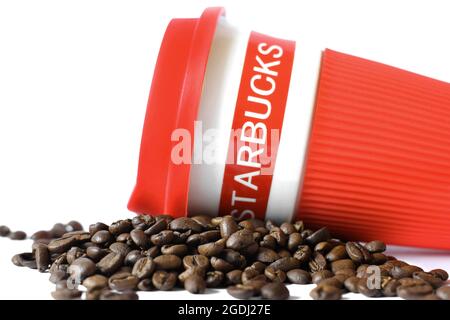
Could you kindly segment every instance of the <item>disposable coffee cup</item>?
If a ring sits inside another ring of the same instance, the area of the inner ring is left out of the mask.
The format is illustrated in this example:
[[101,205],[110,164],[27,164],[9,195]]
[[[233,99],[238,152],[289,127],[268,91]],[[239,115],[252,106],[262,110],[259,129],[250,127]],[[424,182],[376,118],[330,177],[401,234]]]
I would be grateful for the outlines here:
[[242,31],[226,22],[223,8],[207,8],[199,19],[174,19],[169,23],[162,42],[152,82],[142,136],[137,182],[128,205],[129,210],[142,214],[169,214],[175,217],[194,215],[232,215],[239,219],[250,218],[269,219],[276,222],[303,220],[312,227],[327,226],[339,237],[364,241],[378,239],[394,244],[450,249],[450,84],[380,63],[328,49],[314,50],[305,43],[277,38],[255,32]]

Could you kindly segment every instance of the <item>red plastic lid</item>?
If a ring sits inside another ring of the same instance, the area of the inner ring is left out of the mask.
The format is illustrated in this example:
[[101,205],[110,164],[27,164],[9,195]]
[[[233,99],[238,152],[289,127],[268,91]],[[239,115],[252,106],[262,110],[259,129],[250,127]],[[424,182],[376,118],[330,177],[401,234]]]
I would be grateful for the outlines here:
[[139,213],[164,213],[176,216],[185,216],[187,211],[190,164],[175,164],[171,159],[172,148],[177,142],[171,141],[171,135],[175,129],[185,129],[190,132],[191,146],[193,145],[194,125],[197,115],[208,57],[219,17],[224,15],[224,9],[220,7],[206,9],[199,19],[174,19],[169,23],[162,42],[155,69],[148,102],[141,143],[137,182],[128,204],[129,210]]

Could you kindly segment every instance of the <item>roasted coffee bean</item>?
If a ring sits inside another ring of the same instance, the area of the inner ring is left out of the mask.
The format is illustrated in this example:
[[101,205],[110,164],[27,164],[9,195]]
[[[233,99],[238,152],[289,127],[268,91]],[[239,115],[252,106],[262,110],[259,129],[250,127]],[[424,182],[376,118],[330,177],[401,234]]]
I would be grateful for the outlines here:
[[450,286],[443,286],[436,290],[436,294],[440,299],[445,300],[450,300]]
[[219,225],[221,236],[223,238],[227,238],[233,234],[233,233],[237,232],[239,228],[234,219],[230,216],[224,216],[221,220],[221,221]]
[[27,235],[24,231],[16,231],[9,233],[8,237],[12,240],[22,240],[26,239]]
[[345,279],[341,279],[338,277],[334,276],[334,277],[324,279],[317,283],[318,286],[334,286],[341,289],[345,287],[344,286]]
[[237,299],[249,299],[254,296],[255,292],[254,288],[252,286],[246,285],[236,284],[238,285],[228,287],[227,290],[228,294]]
[[138,290],[143,291],[150,291],[154,289],[154,287],[151,279],[147,278],[140,281],[137,286]]
[[96,262],[100,261],[103,257],[107,255],[110,252],[106,249],[103,249],[99,247],[90,247],[86,249],[86,253],[87,257],[88,257],[95,262]]
[[148,235],[145,235],[144,231],[139,229],[135,229],[130,232],[130,236],[133,241],[136,245],[137,246],[145,250],[149,248],[151,244],[147,236]]
[[331,278],[334,276],[333,272],[332,272],[328,270],[319,270],[321,271],[314,272],[312,275],[312,282],[315,284],[317,284],[325,279],[330,278]]
[[234,266],[225,260],[221,258],[215,257],[211,257],[210,261],[211,265],[214,270],[224,272],[224,273],[230,271],[234,268]]
[[408,285],[404,284],[400,285],[397,289],[397,295],[402,298],[404,299],[411,300],[415,300],[420,299],[425,296],[430,294],[433,293],[433,287],[424,281],[422,282],[424,283],[420,283]]
[[305,240],[309,245],[314,246],[320,242],[329,240],[331,237],[329,230],[325,227],[322,228],[316,231],[307,237],[306,238]]
[[219,230],[208,230],[210,231],[206,231],[199,234],[202,237],[208,242],[213,242],[221,239],[220,232]]
[[62,265],[61,264],[60,269],[51,271],[49,279],[50,282],[55,283],[59,282],[59,281],[67,279],[69,276],[68,272],[67,274],[68,265]]
[[392,297],[397,296],[397,289],[400,285],[400,282],[397,280],[390,277],[387,277],[385,281],[382,284],[383,291],[383,295],[387,297]]
[[139,282],[139,279],[135,276],[127,272],[120,272],[113,275],[108,279],[108,283],[109,287],[113,290],[119,291],[123,291],[134,290]]
[[264,273],[265,267],[266,269],[266,264],[263,263],[258,261],[253,262],[250,266],[252,268],[256,270],[261,274]]
[[343,245],[339,245],[330,250],[326,256],[326,259],[331,262],[348,258],[348,257],[345,246]]
[[403,266],[395,266],[391,269],[390,273],[393,278],[397,279],[408,278],[412,277],[413,273],[423,271],[421,268],[415,266],[409,265],[405,265]]
[[59,238],[61,237],[67,232],[66,229],[65,225],[61,223],[58,223],[54,224],[50,231],[52,238]]
[[42,244],[38,244],[36,248],[35,255],[36,264],[38,271],[43,272],[45,272],[49,267],[51,261],[50,259],[50,255],[46,245]]
[[225,278],[225,276],[223,272],[217,271],[211,271],[206,273],[206,280],[205,278],[206,286],[209,288],[215,288],[220,286],[223,282]]
[[278,253],[280,257],[281,258],[292,257],[292,255],[288,250],[284,249],[280,249],[278,252]]
[[387,260],[386,256],[382,253],[373,253],[371,259],[371,264],[376,265],[380,265],[384,264]]
[[122,233],[116,237],[116,242],[120,242],[125,243],[129,245],[132,245],[133,243],[133,241],[131,237],[130,233]]
[[276,241],[278,246],[281,247],[285,247],[287,243],[288,237],[279,227],[274,227],[270,229],[270,234]]
[[318,252],[315,252],[314,251],[313,256],[308,265],[311,271],[311,272],[315,272],[326,269],[327,267],[327,263],[326,259],[322,254]]
[[98,231],[92,236],[91,241],[96,244],[104,244],[109,242],[112,240],[112,236],[109,231],[105,230],[101,230],[99,231]]
[[234,270],[227,272],[225,276],[226,276],[226,281],[228,285],[232,285],[235,284],[235,285],[243,283],[242,282],[242,275],[243,271],[241,270]]
[[189,276],[184,282],[184,288],[191,293],[196,294],[200,294],[205,292],[206,288],[206,283],[203,277],[194,274],[194,275]]
[[172,245],[165,245],[161,247],[161,253],[166,255],[169,254],[176,255],[180,257],[183,257],[188,253],[189,249],[187,245],[183,244],[174,244]]
[[294,254],[293,257],[297,259],[301,264],[305,263],[309,261],[312,255],[312,251],[309,246],[305,245],[301,245],[298,249]]
[[138,260],[134,265],[131,273],[139,279],[149,278],[152,274],[154,271],[156,267],[156,265],[152,258],[147,257],[143,257]]
[[300,261],[295,258],[291,257],[284,257],[286,258],[281,258],[270,264],[269,266],[275,269],[278,269],[287,272],[293,269],[296,269],[300,267]]
[[266,299],[277,300],[285,300],[289,298],[289,291],[285,285],[283,283],[279,282],[272,282],[274,283],[269,283],[265,285],[261,288],[261,294],[262,298]]
[[287,245],[288,250],[292,251],[296,251],[301,244],[303,243],[303,239],[300,233],[296,232],[293,232],[289,235]]
[[162,255],[153,259],[155,266],[157,270],[175,270],[180,268],[182,264],[182,261],[178,256],[174,255]]
[[103,290],[105,291],[102,291],[100,296],[99,299],[102,300],[138,300],[139,298],[137,294],[133,291],[130,291],[116,292],[108,290]]
[[[199,254],[209,257],[214,256],[218,256],[225,248],[225,241],[226,240],[222,239],[215,242],[212,242],[200,245],[197,249]],[[228,238],[231,239],[232,237]]]
[[165,291],[172,290],[174,287],[176,283],[177,279],[177,274],[174,272],[161,271],[157,271],[153,274],[152,279],[152,281],[153,285],[156,289]]
[[191,217],[191,218],[200,225],[201,225],[203,229],[213,229],[214,227],[214,226],[211,221],[212,219],[210,216],[206,215],[198,215],[196,216]]
[[449,277],[448,273],[445,270],[441,269],[434,269],[429,272],[429,273],[439,278],[444,281],[447,281]]
[[350,259],[343,259],[341,260],[337,260],[332,262],[331,265],[331,270],[335,273],[340,270],[346,269],[350,269],[354,270],[355,269],[355,265],[353,261]]
[[172,230],[164,230],[156,234],[152,235],[150,239],[151,239],[151,241],[154,245],[161,246],[169,244],[171,244],[175,238],[174,233]]
[[358,263],[367,263],[371,261],[371,255],[369,251],[363,246],[360,244],[356,242],[347,242],[346,245],[346,250],[349,257],[354,261]]
[[253,268],[249,267],[247,267],[242,273],[241,277],[241,281],[244,285],[245,284],[249,281],[257,276],[259,276],[261,273]]
[[275,249],[277,245],[277,242],[275,238],[270,235],[265,235],[262,241],[260,241],[260,247],[268,248],[271,249]]
[[341,295],[342,295],[341,291],[338,287],[326,285],[320,285],[322,286],[318,286],[315,288],[310,292],[310,296],[315,300],[337,300],[341,299]]
[[240,254],[240,253],[231,249],[226,249],[222,252],[221,256],[225,261],[229,263],[233,266],[237,268],[241,269],[245,267],[247,262],[245,256]]
[[385,251],[386,250],[386,246],[384,242],[377,240],[373,241],[372,241],[365,244],[365,248],[371,253],[380,253]]
[[70,277],[79,283],[86,278],[94,274],[96,270],[96,266],[94,262],[91,260],[87,258],[78,258],[69,266],[68,271]]
[[143,252],[143,255],[153,258],[154,258],[160,254],[160,248],[157,246],[155,246]]
[[53,238],[53,237],[50,231],[42,230],[41,230],[32,234],[32,236],[30,238],[35,241],[38,240],[45,239],[49,239]]
[[435,289],[441,287],[444,282],[442,279],[433,275],[432,274],[421,271],[419,271],[413,273],[413,278],[423,280],[429,284]]
[[111,252],[104,257],[97,263],[97,267],[100,272],[101,273],[105,275],[109,275],[113,273],[119,269],[123,263],[124,259],[124,256],[120,254],[113,252]]
[[77,221],[73,220],[67,223],[65,227],[66,231],[66,232],[81,231],[83,230],[83,227],[81,223]]
[[346,289],[350,292],[357,293],[359,293],[359,288],[358,290],[360,278],[356,277],[357,276],[353,276],[348,278],[344,281],[344,285]]
[[85,251],[82,249],[78,247],[72,247],[68,252],[67,250],[67,254],[66,258],[68,263],[71,264],[77,259],[85,255]]
[[71,300],[80,298],[82,294],[82,292],[76,289],[70,289],[67,288],[63,289],[58,289],[54,291],[51,293],[52,297],[56,300]]
[[226,241],[226,247],[240,252],[252,245],[256,244],[253,238],[253,233],[247,229],[243,229],[236,232],[230,235],[228,239]]
[[210,264],[209,260],[206,256],[200,255],[189,255],[184,257],[182,261],[183,263],[184,268],[187,269],[197,267],[201,268],[206,269],[208,268]]
[[153,224],[154,224],[156,220],[155,219],[153,216],[145,215],[139,215],[132,218],[131,222],[134,228],[138,229],[145,230]]
[[383,296],[383,291],[380,284],[377,283],[377,279],[367,278],[365,277],[360,279],[358,283],[358,292],[368,297],[379,297]]
[[362,278],[367,276],[366,271],[369,266],[368,264],[363,264],[359,266],[358,267],[356,271],[356,275],[358,278]]
[[91,290],[102,289],[108,286],[108,278],[102,275],[97,274],[86,278],[82,283],[82,284],[87,290]]
[[205,244],[209,241],[203,235],[199,234],[191,234],[186,240],[186,245],[190,246],[191,247],[197,247],[200,245]]
[[113,235],[118,235],[124,233],[129,233],[132,229],[133,227],[130,221],[128,220],[119,220],[110,225],[108,229],[109,229],[109,232]]
[[157,221],[145,231],[145,233],[147,236],[151,236],[157,234],[162,231],[166,229],[168,226],[168,224],[166,220],[162,219]]
[[190,230],[191,230],[196,233],[197,233],[201,232],[203,228],[202,227],[201,225],[191,218],[185,217],[181,217],[175,219],[170,222],[169,226],[171,230],[183,232]]
[[37,269],[37,263],[32,253],[20,253],[22,254],[17,254],[13,256],[11,260],[14,265],[21,267],[27,267],[33,269]]
[[9,228],[10,227],[8,227],[4,225],[0,226],[0,237],[7,237],[10,233],[11,232]]
[[184,283],[185,280],[189,277],[193,275],[197,275],[201,277],[205,277],[206,272],[205,269],[197,267],[193,267],[195,268],[191,268],[187,269],[178,275],[178,281],[179,279],[180,283]]
[[285,272],[279,269],[276,269],[272,267],[266,267],[264,271],[264,276],[265,274],[266,278],[273,282],[285,282],[287,277]]
[[96,222],[98,223],[92,224],[89,227],[89,232],[91,235],[92,236],[99,231],[104,230],[108,230],[109,228],[109,226],[101,222]]
[[310,284],[312,280],[311,277],[310,273],[304,270],[300,269],[292,269],[286,273],[287,278],[291,283],[298,284]]
[[111,251],[112,252],[116,253],[124,257],[131,251],[131,248],[127,245],[123,243],[119,242],[115,242],[110,245],[109,248]]
[[77,241],[76,237],[72,236],[66,236],[61,238],[53,240],[47,246],[50,253],[62,253],[67,251],[72,247],[76,245],[78,241]]

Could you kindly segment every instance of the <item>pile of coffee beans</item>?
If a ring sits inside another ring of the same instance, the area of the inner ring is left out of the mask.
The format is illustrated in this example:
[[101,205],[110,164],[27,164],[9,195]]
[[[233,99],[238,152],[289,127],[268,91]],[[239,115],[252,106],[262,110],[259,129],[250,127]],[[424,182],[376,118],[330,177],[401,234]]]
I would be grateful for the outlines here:
[[[369,297],[398,296],[405,299],[450,299],[450,286],[444,286],[449,274],[440,268],[426,272],[419,267],[408,264],[384,253],[386,246],[382,241],[374,241],[364,244],[334,239],[326,227],[316,230],[307,229],[302,221],[277,225],[273,222],[254,219],[238,221],[230,216],[214,217],[201,216],[174,218],[165,215],[155,216],[140,215],[130,219],[119,220],[109,225],[99,222],[89,226],[89,231],[84,231],[78,222],[73,221],[66,225],[58,224],[49,231],[39,231],[31,237],[34,241],[32,251],[15,255],[11,260],[15,265],[31,268],[50,273],[50,281],[57,286],[51,295],[56,299],[77,299],[128,300],[139,299],[135,291],[169,290],[179,286],[194,294],[204,293],[209,288],[226,288],[230,295],[239,299],[258,297],[266,299],[288,299],[290,295],[285,283],[302,284],[317,284],[310,294],[313,299],[322,300],[340,299],[347,292],[359,293]],[[87,290],[81,292],[79,284]],[[2,226],[2,235],[6,233]]]

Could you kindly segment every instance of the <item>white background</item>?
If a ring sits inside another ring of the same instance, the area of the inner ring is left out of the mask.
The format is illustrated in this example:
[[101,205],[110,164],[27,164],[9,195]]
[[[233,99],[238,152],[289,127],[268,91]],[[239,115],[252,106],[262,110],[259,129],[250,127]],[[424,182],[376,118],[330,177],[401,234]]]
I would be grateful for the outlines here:
[[[166,25],[173,17],[198,17],[206,6],[224,5],[230,22],[264,33],[298,41],[306,45],[326,47],[393,65],[450,82],[450,44],[448,37],[450,26],[450,6],[448,1],[188,1],[100,1],[88,0],[66,1],[62,0],[48,1],[0,0],[0,223],[29,232],[50,227],[54,222],[78,219],[86,225],[96,221],[110,222],[127,214],[126,205],[135,180],[141,131],[154,64]],[[4,273],[0,298],[48,298],[50,289],[46,276],[13,267],[10,262],[11,254],[29,249],[30,242],[14,242],[0,238],[0,275]],[[430,268],[443,267],[450,269],[449,252],[420,252],[398,250],[400,256]],[[190,298],[186,293],[150,293],[149,298]],[[24,277],[23,291],[16,290],[12,284],[20,277]],[[295,297],[307,297],[307,290],[295,287]],[[225,298],[219,293],[202,297]]]

